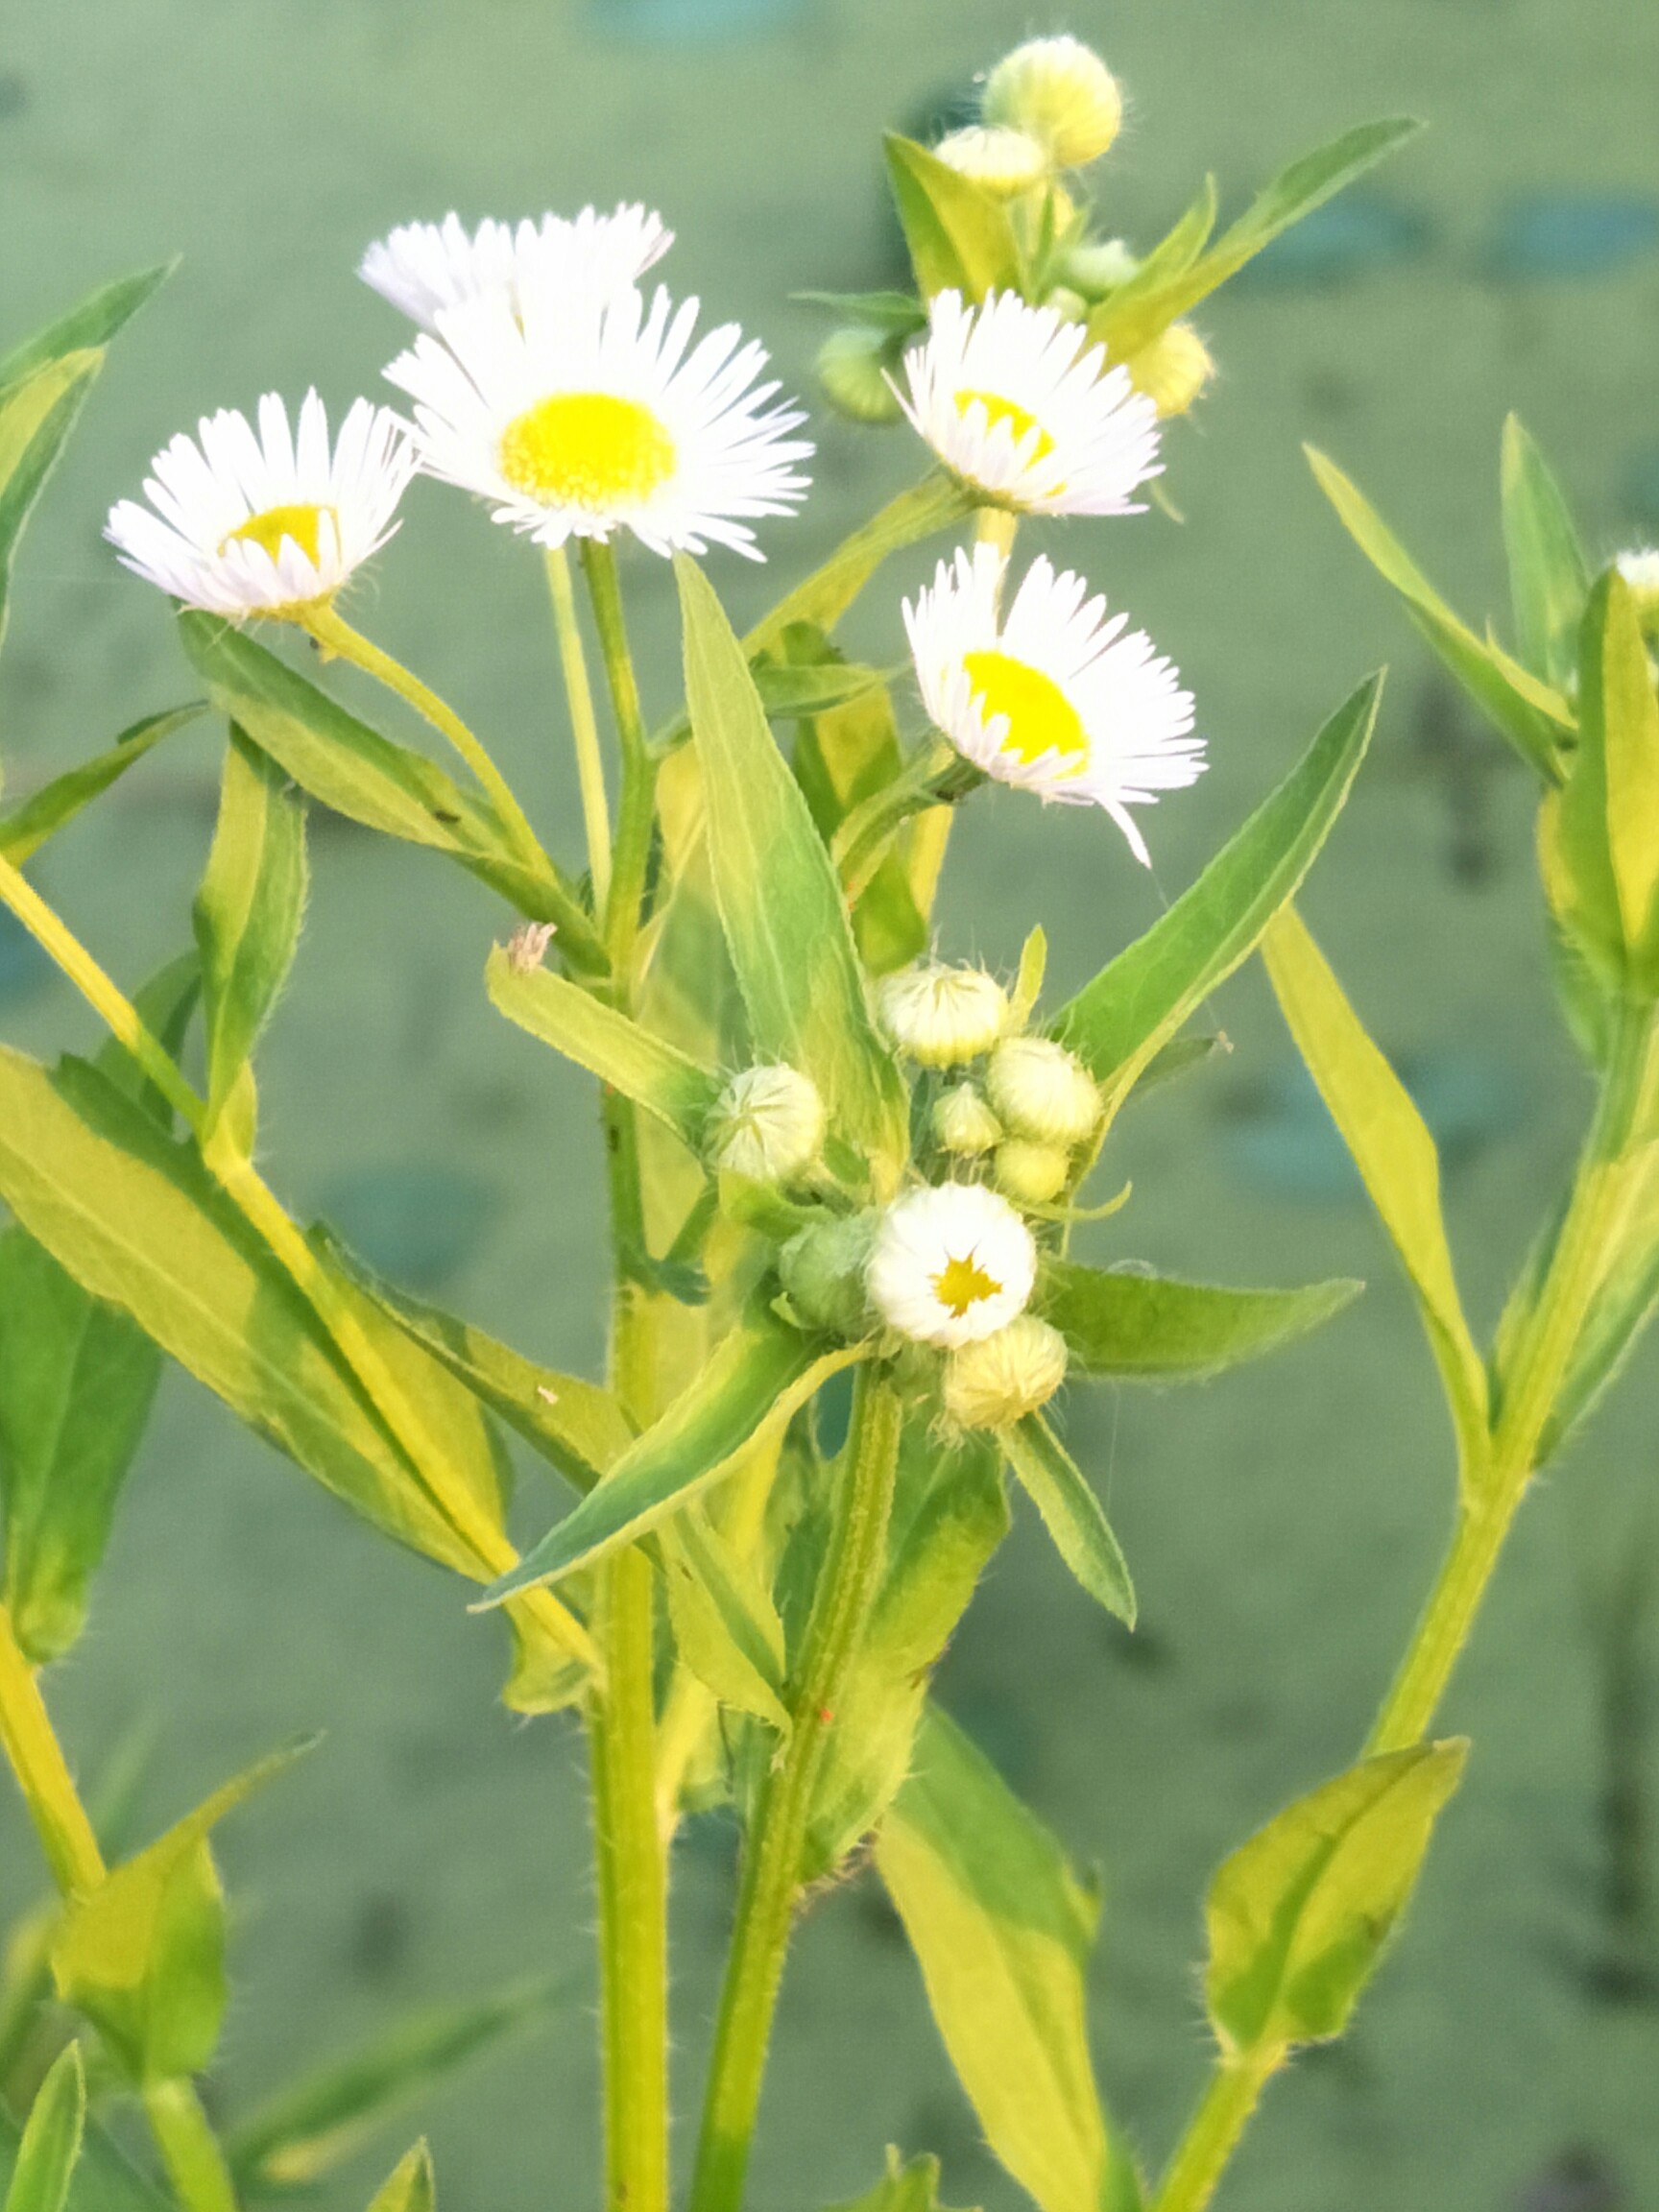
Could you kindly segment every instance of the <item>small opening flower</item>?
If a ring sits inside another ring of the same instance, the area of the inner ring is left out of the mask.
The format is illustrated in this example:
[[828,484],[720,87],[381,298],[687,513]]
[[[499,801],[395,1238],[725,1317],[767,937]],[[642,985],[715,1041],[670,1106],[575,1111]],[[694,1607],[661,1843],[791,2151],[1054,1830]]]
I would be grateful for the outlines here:
[[668,250],[674,239],[659,215],[637,204],[620,205],[607,216],[589,206],[571,220],[549,214],[514,225],[488,218],[469,233],[453,211],[439,224],[412,222],[369,247],[358,271],[363,280],[424,329],[434,330],[439,313],[482,296],[501,299],[517,315],[522,282],[561,285],[603,298],[635,284]]
[[883,1214],[869,1264],[867,1283],[871,1300],[889,1325],[913,1340],[943,1346],[965,1344],[995,1333],[1024,1309],[1035,1279],[1036,1248],[1028,1229],[1009,1202],[988,1189],[972,1184],[950,1184],[909,1192]]
[[946,1068],[965,1063],[992,1049],[1009,1019],[1006,994],[993,976],[980,969],[931,964],[908,969],[885,979],[879,987],[878,1005],[882,1026],[902,1050],[920,1065],[931,1068]]
[[745,1070],[727,1086],[710,1118],[709,1154],[714,1166],[759,1182],[780,1183],[795,1179],[818,1160],[826,1133],[826,1115],[820,1094],[810,1079],[785,1065],[767,1065]]
[[1036,1036],[1007,1039],[992,1056],[987,1074],[987,1087],[993,1108],[1012,1132],[1038,1144],[1070,1147],[1093,1136],[1102,1117],[1102,1104],[1098,1088],[1087,1070],[1065,1046]]
[[996,546],[981,544],[938,566],[933,586],[902,609],[922,695],[931,719],[963,756],[992,776],[1051,801],[1100,805],[1110,813],[1143,864],[1149,854],[1128,808],[1195,781],[1204,768],[1202,741],[1190,735],[1194,707],[1170,661],[1157,655],[1144,632],[1126,632],[1123,614],[1108,619],[1104,597],[1089,598],[1086,581],[1070,571],[1057,575],[1046,556],[1034,561],[1005,614],[999,612],[1005,559]]
[[1027,1312],[987,1337],[952,1351],[946,1363],[942,1390],[945,1413],[957,1428],[970,1431],[1003,1428],[1040,1409],[1057,1391],[1067,1372],[1068,1354],[1065,1340],[1056,1329]]
[[627,528],[656,552],[704,552],[710,540],[759,560],[749,518],[791,513],[808,483],[794,468],[813,447],[788,436],[805,418],[787,404],[770,405],[777,382],[756,383],[767,355],[729,325],[692,343],[698,302],[673,303],[661,288],[650,305],[631,287],[600,301],[580,286],[522,279],[516,310],[500,296],[482,296],[438,313],[435,335],[422,335],[386,372],[415,401],[416,444],[425,470],[491,501],[496,519],[553,546],[575,535],[604,539]]
[[393,534],[395,512],[416,465],[402,428],[393,414],[360,398],[349,408],[331,450],[325,408],[314,390],[301,404],[294,430],[280,396],[269,394],[259,402],[257,434],[242,413],[228,409],[199,422],[196,439],[180,432],[155,459],[143,488],[150,506],[123,500],[110,511],[105,533],[127,566],[187,605],[236,619],[255,614],[283,618],[333,595]]
[[1011,52],[991,71],[982,101],[986,123],[1015,128],[1040,140],[1057,167],[1084,167],[1103,156],[1115,141],[1121,122],[1122,101],[1118,84],[1099,57],[1073,36],[1064,36],[1030,40]]
[[969,307],[955,291],[944,291],[929,305],[929,335],[904,355],[903,412],[949,469],[999,503],[1024,513],[1106,515],[1138,512],[1130,494],[1158,472],[1158,414],[1153,401],[1134,389],[1126,367],[1108,367],[1103,349],[1052,307],[1029,305],[1013,293],[994,293],[978,307]]

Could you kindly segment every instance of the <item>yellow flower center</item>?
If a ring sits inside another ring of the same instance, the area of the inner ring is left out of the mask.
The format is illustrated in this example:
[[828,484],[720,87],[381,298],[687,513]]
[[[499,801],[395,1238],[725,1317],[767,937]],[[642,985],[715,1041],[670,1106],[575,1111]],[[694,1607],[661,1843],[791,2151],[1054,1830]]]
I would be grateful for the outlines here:
[[1007,716],[1008,728],[998,752],[1028,766],[1051,752],[1060,756],[1062,775],[1076,775],[1087,763],[1090,744],[1080,717],[1061,687],[1043,672],[998,650],[968,652],[963,662],[988,721],[998,715]]
[[319,563],[323,515],[326,514],[339,525],[335,510],[313,504],[292,504],[274,507],[252,516],[227,535],[220,547],[221,553],[232,541],[250,541],[261,547],[276,562],[284,538],[291,541],[314,565]]
[[501,437],[498,455],[500,469],[510,484],[541,503],[602,512],[642,502],[671,476],[678,461],[674,442],[656,415],[641,403],[604,392],[572,392],[549,396],[510,423]]
[[933,1279],[934,1293],[940,1302],[957,1321],[974,1305],[1000,1293],[1003,1286],[981,1268],[971,1255],[965,1258],[952,1258]]
[[1002,421],[1009,425],[1017,447],[1031,430],[1037,430],[1036,445],[1027,459],[1031,464],[1046,459],[1055,450],[1054,441],[1030,412],[998,394],[976,390],[962,390],[954,396],[958,413],[965,417],[974,402],[984,405],[987,417],[987,434]]

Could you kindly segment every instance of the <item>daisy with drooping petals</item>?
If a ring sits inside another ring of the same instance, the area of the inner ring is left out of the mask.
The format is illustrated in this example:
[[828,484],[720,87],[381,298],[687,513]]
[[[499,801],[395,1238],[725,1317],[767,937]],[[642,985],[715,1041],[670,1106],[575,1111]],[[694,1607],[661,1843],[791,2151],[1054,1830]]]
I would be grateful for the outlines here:
[[991,294],[980,307],[967,306],[958,293],[946,290],[929,302],[929,335],[903,357],[906,391],[898,395],[906,416],[949,469],[998,503],[1021,512],[1059,515],[1101,515],[1138,512],[1129,494],[1159,470],[1156,403],[1136,390],[1124,366],[1108,367],[1103,349],[1051,308],[1031,306],[1013,293]]
[[524,281],[560,285],[602,299],[636,283],[670,249],[674,235],[656,213],[636,203],[603,215],[589,205],[571,220],[549,214],[514,225],[487,218],[470,234],[453,211],[441,224],[414,223],[399,227],[367,250],[358,272],[363,280],[423,328],[432,330],[440,312],[482,296],[504,297],[517,314]]
[[481,298],[439,313],[436,336],[421,336],[385,373],[415,400],[416,441],[425,471],[492,501],[495,519],[554,547],[573,536],[606,539],[625,527],[657,553],[704,552],[709,540],[760,560],[748,518],[790,513],[808,486],[793,465],[812,453],[812,445],[787,436],[805,417],[787,403],[768,406],[779,385],[755,383],[768,357],[731,324],[691,342],[699,302],[690,299],[676,308],[661,288],[649,307],[635,288],[599,302],[537,283],[522,287],[517,317],[501,298]]
[[256,614],[281,617],[334,595],[395,531],[394,513],[416,467],[405,430],[395,415],[361,398],[351,404],[330,451],[325,406],[314,390],[302,401],[294,432],[282,397],[269,393],[259,402],[257,434],[242,412],[227,409],[199,422],[197,439],[180,432],[155,459],[143,488],[150,507],[125,499],[111,509],[105,533],[126,565],[188,606],[238,619]]
[[1107,619],[1104,596],[1089,598],[1086,581],[1070,571],[1056,575],[1046,556],[1033,562],[1005,614],[998,612],[1005,555],[982,542],[938,567],[933,585],[902,609],[924,703],[936,726],[968,759],[998,780],[1034,791],[1046,801],[1099,805],[1111,814],[1143,865],[1148,852],[1127,808],[1194,781],[1205,766],[1202,740],[1192,736],[1193,703],[1170,662],[1157,654],[1144,632],[1125,632],[1125,614]]
[[882,1216],[867,1269],[867,1287],[874,1305],[892,1327],[916,1341],[949,1347],[982,1339],[1007,1325],[1026,1307],[1035,1280],[1037,1251],[1030,1232],[1015,1209],[1000,1195],[977,1184],[947,1184],[911,1191],[895,1202]]

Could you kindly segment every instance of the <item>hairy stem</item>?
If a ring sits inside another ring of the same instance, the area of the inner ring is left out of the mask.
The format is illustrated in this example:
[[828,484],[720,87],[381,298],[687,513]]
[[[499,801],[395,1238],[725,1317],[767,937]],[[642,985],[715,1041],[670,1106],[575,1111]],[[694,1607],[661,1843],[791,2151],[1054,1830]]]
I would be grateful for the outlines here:
[[625,980],[641,920],[654,820],[656,763],[648,745],[627,635],[614,549],[607,540],[584,539],[581,557],[605,669],[621,757],[622,780],[613,874],[604,917],[604,933],[613,972]]
[[603,917],[608,902],[612,873],[611,824],[598,729],[576,605],[567,552],[563,545],[546,548],[544,562],[569,713],[583,811],[594,910]]
[[1211,2202],[1220,2178],[1265,2083],[1284,2059],[1284,2051],[1271,2047],[1261,2053],[1239,2055],[1218,2065],[1154,2200],[1152,2212],[1199,2212]]
[[208,2122],[193,2084],[185,2079],[147,2085],[142,2096],[150,2126],[181,2212],[237,2212],[237,2201],[228,2165]]
[[702,2124],[689,2212],[738,2212],[773,2021],[792,1924],[812,1802],[831,1727],[883,1571],[902,1418],[900,1400],[883,1377],[861,1368],[855,1385],[853,1423],[844,1461],[835,1471],[834,1518],[790,1702],[791,1733],[763,1785],[748,1839]]

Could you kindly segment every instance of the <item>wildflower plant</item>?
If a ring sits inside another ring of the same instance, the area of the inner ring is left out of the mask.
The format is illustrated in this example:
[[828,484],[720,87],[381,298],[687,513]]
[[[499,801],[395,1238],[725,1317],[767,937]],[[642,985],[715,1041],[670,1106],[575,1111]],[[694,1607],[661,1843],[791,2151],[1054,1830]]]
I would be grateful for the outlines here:
[[[1099,58],[1062,37],[1029,42],[990,73],[981,121],[933,147],[888,141],[915,290],[841,298],[820,367],[830,402],[915,440],[920,478],[738,637],[701,562],[708,549],[785,560],[813,449],[757,343],[656,282],[672,236],[651,210],[403,227],[365,254],[362,276],[418,327],[386,373],[410,415],[358,400],[333,438],[315,394],[180,432],[108,524],[118,557],[168,597],[200,689],[0,817],[0,896],[105,1021],[93,1060],[0,1055],[0,1435],[5,1483],[0,1732],[56,1891],[13,1939],[0,1997],[0,2082],[30,2113],[6,2203],[19,2212],[156,2202],[108,2132],[123,2103],[142,2107],[161,2184],[180,2212],[222,2212],[322,2176],[411,2086],[534,2013],[546,1993],[484,1998],[334,2063],[221,2132],[199,2096],[224,2013],[224,1914],[210,1832],[295,1754],[279,1751],[135,1850],[116,1809],[87,1810],[50,1719],[41,1672],[72,1648],[164,1358],[172,1358],[361,1518],[455,1575],[485,1634],[505,1623],[511,1709],[578,1715],[590,1743],[607,2204],[661,2212],[669,2203],[668,1863],[684,1817],[725,1805],[741,1832],[740,1882],[685,2200],[696,2212],[740,2205],[781,1983],[802,1897],[872,1855],[914,1950],[940,2032],[991,2147],[1044,2212],[1188,2212],[1207,2202],[1260,2089],[1297,2046],[1339,2033],[1404,1906],[1464,1747],[1427,1741],[1439,1695],[1527,1479],[1609,1377],[1654,1295],[1650,1165],[1659,730],[1641,628],[1649,570],[1591,584],[1542,465],[1516,432],[1504,467],[1522,658],[1460,626],[1343,480],[1321,465],[1348,522],[1544,785],[1546,879],[1565,994],[1603,1091],[1575,1197],[1520,1286],[1488,1368],[1462,1323],[1438,1216],[1431,1144],[1289,906],[1359,768],[1379,693],[1365,682],[1166,916],[1060,1005],[1046,998],[1041,922],[1010,977],[962,964],[931,919],[955,807],[994,781],[998,803],[1095,805],[1144,860],[1161,804],[1235,741],[1094,583],[1211,371],[1190,313],[1273,237],[1399,144],[1409,124],[1362,128],[1289,167],[1218,237],[1214,185],[1144,253],[1100,230],[1083,171],[1110,149],[1121,102]],[[1262,944],[1294,1032],[1355,1150],[1420,1298],[1457,1423],[1464,1500],[1453,1559],[1361,1763],[1287,1809],[1221,1868],[1208,1904],[1215,2081],[1155,2192],[1094,2085],[1084,2000],[1094,1908],[1044,1826],[928,1697],[929,1677],[1024,1492],[1084,1598],[1133,1624],[1131,1570],[1066,1436],[1065,1399],[1095,1379],[1201,1379],[1317,1327],[1358,1286],[1231,1289],[1078,1262],[1070,1229],[1123,1206],[1089,1193],[1127,1098],[1204,1057],[1188,1022]],[[260,1164],[257,1053],[299,942],[312,803],[467,870],[495,904],[482,985],[498,1012],[596,1079],[611,1217],[610,1354],[604,1382],[559,1373],[373,1274],[326,1225],[293,1218]],[[482,500],[544,566],[581,793],[581,825],[538,826],[478,735],[342,612],[417,469]],[[129,993],[24,874],[42,845],[182,726],[208,715],[225,733],[219,817],[180,957]],[[114,338],[166,272],[110,286],[0,364],[0,575]],[[684,709],[649,730],[629,651],[624,554],[674,562],[683,627]],[[957,535],[902,621],[914,661],[902,682],[844,657],[833,633],[896,551]],[[418,710],[460,765],[392,740],[329,689],[330,661],[347,661]],[[508,1438],[572,1496],[522,1550],[506,1524]],[[1017,561],[1023,515],[1072,517],[1069,568]],[[933,2205],[932,2167],[891,2162],[865,2212]],[[435,2184],[418,2145],[375,2198],[375,2212],[430,2207]]]

